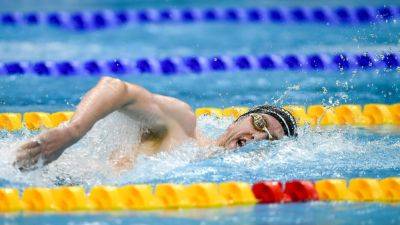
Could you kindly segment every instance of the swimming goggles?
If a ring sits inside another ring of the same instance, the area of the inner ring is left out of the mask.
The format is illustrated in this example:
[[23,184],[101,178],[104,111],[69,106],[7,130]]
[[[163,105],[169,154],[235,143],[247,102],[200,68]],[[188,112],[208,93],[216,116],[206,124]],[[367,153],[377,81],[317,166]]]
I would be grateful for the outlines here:
[[272,140],[274,139],[267,127],[268,126],[268,122],[259,114],[250,114],[250,115],[252,118],[252,123],[255,129],[258,131],[267,133],[268,137],[268,140]]

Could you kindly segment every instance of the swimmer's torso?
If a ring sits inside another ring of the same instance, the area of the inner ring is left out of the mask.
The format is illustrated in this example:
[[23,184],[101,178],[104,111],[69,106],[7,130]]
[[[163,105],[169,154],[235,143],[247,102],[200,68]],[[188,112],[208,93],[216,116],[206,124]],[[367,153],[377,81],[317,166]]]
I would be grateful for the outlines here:
[[[156,154],[162,151],[167,151],[175,147],[185,141],[196,138],[196,118],[190,107],[185,103],[175,98],[158,95],[154,95],[153,100],[158,103],[152,106],[150,114],[149,110],[145,111],[140,110],[138,106],[132,107],[129,105],[125,107],[120,111],[126,115],[137,121],[141,124],[139,144],[134,146],[131,154],[122,156],[115,152],[110,157],[118,167],[124,168],[129,167],[133,163],[135,156],[142,154],[147,155],[151,155]],[[176,110],[178,106],[180,109]]]

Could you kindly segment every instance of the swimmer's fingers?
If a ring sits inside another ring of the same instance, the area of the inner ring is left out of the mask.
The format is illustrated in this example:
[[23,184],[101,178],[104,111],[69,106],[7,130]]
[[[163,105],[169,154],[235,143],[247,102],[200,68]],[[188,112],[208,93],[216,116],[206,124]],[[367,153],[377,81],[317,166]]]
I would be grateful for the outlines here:
[[28,166],[30,166],[36,163],[38,159],[41,154],[41,148],[40,143],[36,142],[37,141],[33,141],[27,143],[23,145],[17,150],[16,159],[13,165],[22,171]]
[[30,142],[22,146],[17,150],[17,154],[16,161],[32,158],[41,153],[41,148],[40,144],[36,142],[34,143]]
[[22,172],[24,172],[36,169],[38,166],[37,164],[39,160],[40,156],[41,155],[37,155],[37,156],[27,159],[19,161],[20,162],[14,162],[14,166]]
[[27,142],[26,142],[19,147],[18,151],[22,149],[26,149],[33,148],[40,146],[40,141],[36,140],[31,140]]

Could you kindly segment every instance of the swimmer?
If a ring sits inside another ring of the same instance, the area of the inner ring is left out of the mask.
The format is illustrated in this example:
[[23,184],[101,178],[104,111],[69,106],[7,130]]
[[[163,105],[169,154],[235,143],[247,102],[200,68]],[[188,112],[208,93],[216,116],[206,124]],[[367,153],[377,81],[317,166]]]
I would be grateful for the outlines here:
[[198,130],[196,124],[196,117],[190,106],[181,100],[152,93],[140,86],[109,77],[103,77],[94,88],[87,92],[78,106],[71,120],[63,125],[47,131],[28,141],[18,148],[14,166],[23,171],[36,169],[39,160],[46,164],[50,163],[58,158],[69,147],[81,139],[93,126],[96,122],[113,112],[118,111],[137,121],[141,122],[145,126],[140,136],[140,143],[127,155],[115,157],[119,159],[118,167],[124,168],[133,166],[135,156],[139,154],[151,155],[163,151],[167,151],[188,140],[195,140],[199,146],[219,146],[225,149],[234,149],[243,146],[252,141],[265,140],[278,140],[285,136],[293,137],[297,135],[297,127],[294,117],[285,109],[269,105],[256,106],[233,122],[221,136],[214,140],[205,139]]

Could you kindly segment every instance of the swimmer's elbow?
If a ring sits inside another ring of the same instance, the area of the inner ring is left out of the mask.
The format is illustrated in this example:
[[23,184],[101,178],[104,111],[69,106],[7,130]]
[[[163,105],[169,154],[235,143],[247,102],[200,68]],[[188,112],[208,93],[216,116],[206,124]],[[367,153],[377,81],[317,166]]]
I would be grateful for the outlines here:
[[117,83],[123,82],[119,79],[108,76],[102,76],[99,81],[99,85],[110,84],[119,84]]
[[102,86],[106,86],[113,89],[122,90],[126,90],[126,86],[127,86],[125,82],[120,80],[116,78],[105,76],[101,78],[98,84],[98,85]]
[[98,84],[98,86],[102,87],[103,88],[107,88],[108,91],[112,92],[112,93],[120,96],[121,97],[127,94],[127,84],[119,79],[111,77],[105,76],[101,78]]
[[185,110],[190,112],[194,115],[193,109],[192,108],[188,103],[184,102],[182,102],[182,108]]
[[121,107],[132,104],[139,102],[145,103],[149,103],[153,102],[153,94],[146,89],[138,85],[133,84],[124,82],[119,79],[105,76],[100,79],[98,86],[106,88],[108,93],[113,93],[115,98],[120,100],[124,105]]

